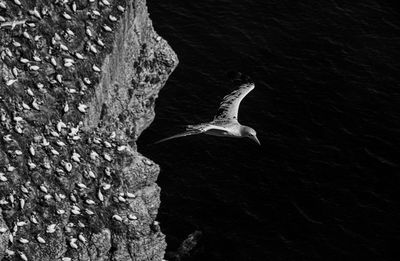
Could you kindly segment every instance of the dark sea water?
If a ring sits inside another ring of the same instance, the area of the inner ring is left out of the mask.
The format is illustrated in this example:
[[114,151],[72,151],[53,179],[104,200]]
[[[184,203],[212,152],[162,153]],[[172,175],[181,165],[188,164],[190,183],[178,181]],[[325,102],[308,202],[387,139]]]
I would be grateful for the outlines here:
[[[186,236],[196,230],[202,231],[203,235],[190,260],[400,260],[400,112],[400,9],[396,9],[395,2],[367,0],[363,1],[211,0],[147,0],[155,30],[169,42],[180,58],[180,63],[157,99],[155,121],[143,134],[139,140],[139,151],[160,164],[162,170],[159,179],[162,203],[159,214],[162,230],[167,236],[168,250],[175,250]],[[183,125],[211,120],[218,107],[221,98],[232,90],[225,73],[232,70],[251,75],[257,87],[243,100],[239,115],[239,121],[256,129],[262,146],[258,146],[249,140],[231,139],[201,135],[178,139],[155,145],[148,145],[156,140],[180,132]]]

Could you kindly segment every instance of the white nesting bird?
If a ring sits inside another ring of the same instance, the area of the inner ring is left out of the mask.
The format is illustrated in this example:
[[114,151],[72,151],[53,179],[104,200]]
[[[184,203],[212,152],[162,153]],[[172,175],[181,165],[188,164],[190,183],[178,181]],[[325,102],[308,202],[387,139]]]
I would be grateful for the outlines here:
[[256,135],[256,131],[251,127],[243,125],[238,122],[238,113],[240,104],[243,99],[249,92],[255,88],[254,83],[247,77],[238,74],[238,77],[233,81],[238,87],[235,91],[224,97],[218,110],[217,114],[211,122],[194,125],[188,125],[183,133],[180,133],[167,138],[162,139],[154,143],[157,143],[176,138],[203,133],[208,135],[217,136],[237,138],[248,138],[254,141],[258,144],[261,145],[261,144]]

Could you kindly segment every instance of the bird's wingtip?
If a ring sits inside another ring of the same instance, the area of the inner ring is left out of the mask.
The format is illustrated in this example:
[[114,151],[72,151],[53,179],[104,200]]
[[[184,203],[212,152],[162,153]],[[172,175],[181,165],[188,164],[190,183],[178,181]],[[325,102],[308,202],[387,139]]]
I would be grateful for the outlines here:
[[161,143],[170,139],[172,138],[170,137],[166,137],[168,138],[164,138],[156,141],[152,143],[151,144],[151,145],[155,145]]

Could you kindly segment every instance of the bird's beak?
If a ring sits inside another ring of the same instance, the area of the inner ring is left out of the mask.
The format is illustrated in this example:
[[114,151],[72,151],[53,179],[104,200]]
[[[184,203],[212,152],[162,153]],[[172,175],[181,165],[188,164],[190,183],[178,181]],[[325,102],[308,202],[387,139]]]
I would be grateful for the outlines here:
[[257,137],[258,136],[251,136],[250,138],[254,141],[259,145],[261,146],[261,144]]

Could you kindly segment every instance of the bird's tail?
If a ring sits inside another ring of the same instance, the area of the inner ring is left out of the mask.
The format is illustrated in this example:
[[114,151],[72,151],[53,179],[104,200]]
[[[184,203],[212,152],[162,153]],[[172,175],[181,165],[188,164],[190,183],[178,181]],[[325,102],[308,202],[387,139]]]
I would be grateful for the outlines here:
[[184,132],[168,137],[157,141],[152,144],[157,144],[168,140],[177,138],[187,136],[199,134],[204,132],[204,130],[201,126],[197,125],[188,125],[187,127],[186,125],[186,130]]

